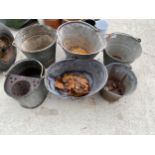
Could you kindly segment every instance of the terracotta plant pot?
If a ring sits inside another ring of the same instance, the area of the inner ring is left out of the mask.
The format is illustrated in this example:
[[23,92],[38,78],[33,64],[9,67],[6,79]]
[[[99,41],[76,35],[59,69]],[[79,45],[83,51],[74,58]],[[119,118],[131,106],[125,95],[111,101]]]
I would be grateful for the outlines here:
[[44,24],[48,25],[49,26],[53,26],[51,27],[56,28],[60,26],[62,22],[61,19],[44,19]]

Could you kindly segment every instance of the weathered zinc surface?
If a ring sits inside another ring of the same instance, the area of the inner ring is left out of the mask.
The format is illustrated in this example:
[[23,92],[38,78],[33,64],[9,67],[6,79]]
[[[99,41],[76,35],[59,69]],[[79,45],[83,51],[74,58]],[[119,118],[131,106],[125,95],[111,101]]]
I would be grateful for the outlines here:
[[[138,59],[132,64],[133,70],[137,77],[138,81],[138,85],[136,91],[132,94],[123,98],[119,101],[113,104],[110,104],[101,97],[99,93],[89,98],[85,98],[80,100],[65,100],[57,97],[51,94],[49,94],[47,98],[43,104],[37,108],[31,110],[23,108],[13,99],[8,97],[5,93],[3,89],[4,78],[4,74],[0,72],[0,134],[155,134],[155,83],[154,81],[155,77],[155,48],[154,44],[155,40],[155,20],[108,20],[109,24],[109,28],[108,32],[122,32],[130,34],[134,36],[142,39],[142,44],[143,52],[140,58]],[[64,54],[61,54],[61,50],[57,50],[57,60],[61,60],[64,59]],[[18,60],[25,58],[23,54],[18,52],[17,59]],[[96,57],[102,61],[102,53]]]

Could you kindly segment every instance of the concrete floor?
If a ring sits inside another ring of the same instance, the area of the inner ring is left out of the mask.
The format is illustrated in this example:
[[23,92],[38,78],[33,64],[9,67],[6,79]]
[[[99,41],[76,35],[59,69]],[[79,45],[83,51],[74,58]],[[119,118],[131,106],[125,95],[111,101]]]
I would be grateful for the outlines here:
[[[142,39],[143,53],[140,58],[135,61],[132,65],[134,71],[138,79],[138,86],[135,92],[132,94],[123,98],[119,101],[113,104],[111,104],[106,101],[98,94],[95,95],[89,98],[74,101],[70,100],[65,100],[57,97],[51,94],[49,94],[47,98],[42,105],[35,109],[31,110],[22,108],[18,103],[18,102],[11,98],[6,95],[3,89],[4,77],[3,73],[0,74],[0,134],[155,134],[155,94],[154,96],[155,88],[155,45],[155,20],[107,20],[109,24],[109,32],[122,32],[130,34],[134,36]],[[64,54],[58,51],[57,56],[57,60],[60,60],[64,58]],[[17,60],[24,58],[24,57],[19,51],[18,53]],[[96,57],[102,62],[102,56],[101,54]]]

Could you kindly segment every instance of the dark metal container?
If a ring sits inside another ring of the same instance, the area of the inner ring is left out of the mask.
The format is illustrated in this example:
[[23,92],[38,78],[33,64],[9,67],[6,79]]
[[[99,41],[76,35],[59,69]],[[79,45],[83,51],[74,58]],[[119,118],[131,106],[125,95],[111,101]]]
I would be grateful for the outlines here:
[[26,108],[34,108],[38,106],[44,101],[46,97],[48,92],[44,84],[44,78],[45,70],[43,66],[40,62],[36,60],[31,59],[29,60],[23,60],[18,62],[10,68],[6,77],[6,79],[4,85],[4,89],[7,94],[17,100],[21,105],[22,106]]
[[121,87],[119,86],[123,87],[118,89],[122,89],[122,94],[119,94],[114,91],[109,90],[111,86],[112,87],[116,87],[117,86],[112,86],[117,83],[111,83],[110,87],[109,85],[108,87],[106,83],[106,86],[100,91],[102,96],[107,100],[111,102],[117,101],[118,100],[124,96],[125,96],[132,93],[136,88],[137,86],[137,79],[135,75],[128,66],[124,65],[125,64],[116,63],[112,63],[106,66],[108,71],[108,79],[107,83],[111,81],[109,80],[117,80],[119,85],[117,87]]

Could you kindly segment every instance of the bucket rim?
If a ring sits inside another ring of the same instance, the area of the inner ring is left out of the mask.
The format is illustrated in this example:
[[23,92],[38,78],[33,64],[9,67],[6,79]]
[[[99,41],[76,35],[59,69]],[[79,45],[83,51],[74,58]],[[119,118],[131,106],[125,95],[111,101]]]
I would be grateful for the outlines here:
[[[67,52],[70,54],[72,54],[76,56],[87,56],[96,54],[104,50],[106,46],[106,38],[104,37],[105,36],[101,37],[102,33],[101,33],[102,31],[91,25],[83,21],[72,21],[64,23],[57,28],[57,39],[58,39],[57,41],[60,46]],[[88,26],[92,29],[97,33],[100,35],[98,35],[102,41],[103,43],[104,41],[104,43],[100,49],[94,52],[93,52],[86,54],[77,54],[72,52],[66,48],[65,47],[63,44],[63,43],[60,42],[60,29],[66,25],[71,24],[72,24],[76,23]]]
[[[13,46],[17,47],[20,51],[24,53],[28,53],[31,54],[32,52],[32,54],[44,52],[42,51],[46,50],[51,47],[55,44],[56,44],[57,40],[57,36],[56,31],[55,29],[47,25],[38,24],[34,24],[32,25],[31,25],[21,29],[22,30],[18,31],[12,44],[13,44]],[[16,42],[17,36],[18,38],[20,34],[21,35],[22,32],[26,30],[35,28],[36,27],[41,27],[42,29],[42,27],[46,29],[47,30],[53,31],[55,36],[54,35],[54,39],[52,36],[53,41],[47,46],[44,48],[31,51],[23,50],[21,47],[17,46]]]
[[40,61],[33,58],[28,58],[30,59],[23,59],[16,62],[11,66],[5,75],[6,77],[9,76],[10,73],[13,68],[18,65],[24,62],[29,62],[29,61],[38,63],[40,65],[41,69],[40,78],[44,78],[45,70],[44,66],[43,65]]

